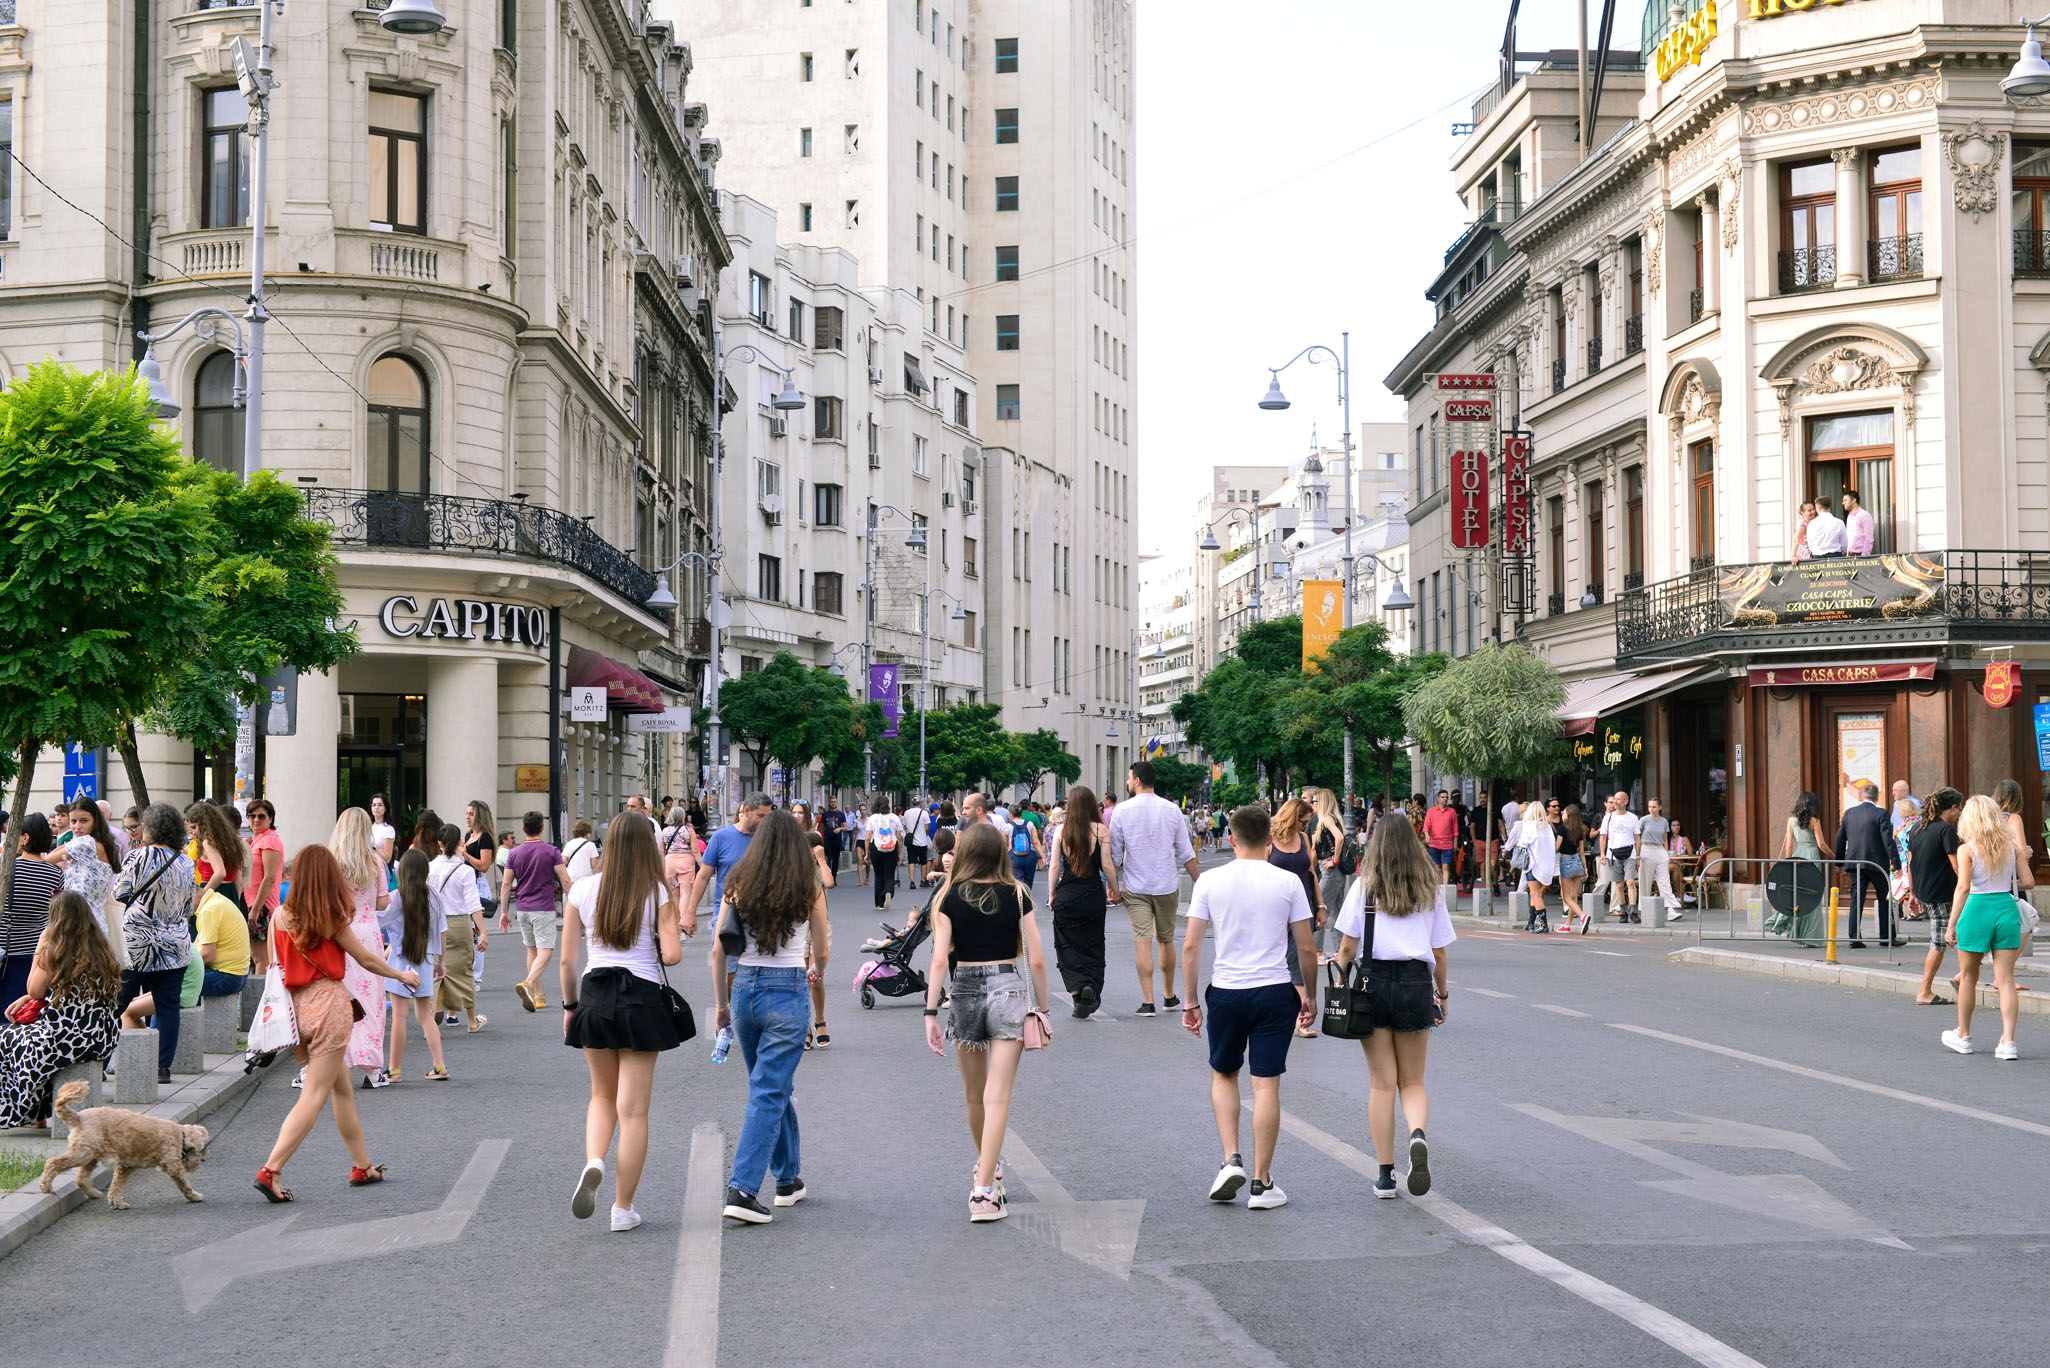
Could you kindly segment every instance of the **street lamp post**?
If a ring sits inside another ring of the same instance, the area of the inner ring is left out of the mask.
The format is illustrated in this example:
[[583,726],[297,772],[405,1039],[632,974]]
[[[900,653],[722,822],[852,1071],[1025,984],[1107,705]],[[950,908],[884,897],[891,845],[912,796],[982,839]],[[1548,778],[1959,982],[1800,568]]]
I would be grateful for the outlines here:
[[927,715],[931,702],[931,692],[929,687],[931,638],[929,600],[935,592],[952,601],[955,606],[949,620],[966,621],[965,601],[947,591],[930,584],[930,556],[927,560],[928,585],[921,598],[921,623],[923,635],[920,682],[920,746],[918,795],[921,801],[929,799],[927,761]]
[[[720,409],[726,389],[726,368],[735,359],[749,359],[783,376],[784,385],[770,403],[776,411],[793,411],[805,408],[805,401],[794,385],[794,369],[779,366],[751,342],[720,351],[720,334],[714,333],[713,344],[716,357],[713,390],[714,411],[710,508],[711,552],[687,554],[663,569],[665,573],[690,558],[703,556],[707,578],[706,610],[709,646],[707,768],[718,765],[720,719],[717,712],[721,668],[719,580],[723,553],[723,532],[720,507],[723,476],[723,413]],[[676,608],[678,600],[659,575],[654,591],[645,602],[650,609]],[[722,814],[723,785],[715,784],[713,822]]]
[[[913,525],[905,541],[906,548],[926,554],[926,592],[930,592],[931,562],[924,528],[918,524],[915,516],[893,505],[880,505],[870,502],[867,506],[863,529],[864,561],[863,597],[864,602],[863,667],[863,689],[872,690],[874,606],[875,593],[873,559],[875,534],[879,526],[879,514],[889,513]],[[871,745],[865,747],[865,790],[872,796],[874,786]],[[921,728],[924,710],[921,706]],[[898,692],[901,698],[901,678]]]
[[[1284,411],[1291,406],[1278,383],[1279,374],[1306,357],[1315,365],[1323,357],[1335,362],[1344,433],[1345,487],[1342,556],[1342,576],[1346,589],[1342,599],[1342,627],[1348,629],[1353,625],[1351,589],[1355,561],[1353,543],[1355,469],[1353,459],[1353,435],[1350,413],[1349,332],[1341,332],[1341,348],[1336,352],[1322,344],[1312,344],[1279,367],[1270,369],[1270,387],[1257,406],[1264,411]],[[1349,819],[1353,787],[1354,747],[1352,730],[1348,725],[1343,732],[1343,781],[1345,796],[1343,807]]]

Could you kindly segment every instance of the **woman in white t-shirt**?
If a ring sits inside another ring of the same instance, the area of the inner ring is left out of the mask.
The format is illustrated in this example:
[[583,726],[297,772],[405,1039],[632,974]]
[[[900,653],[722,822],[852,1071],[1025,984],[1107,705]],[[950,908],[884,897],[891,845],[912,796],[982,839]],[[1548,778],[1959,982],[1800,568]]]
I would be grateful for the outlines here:
[[[648,1148],[650,1101],[656,1056],[682,1043],[661,990],[662,966],[681,962],[681,937],[695,933],[695,913],[681,910],[666,877],[652,822],[640,813],[625,812],[610,823],[605,871],[572,885],[566,904],[561,950],[560,984],[565,1012],[564,1043],[584,1052],[591,1080],[584,1144],[587,1160],[572,1198],[572,1213],[581,1220],[591,1215],[616,1127],[619,1141],[611,1230],[621,1233],[641,1224],[633,1200]],[[586,961],[579,976],[579,951]]]
[[[1425,1130],[1429,1111],[1424,1079],[1429,1029],[1444,1021],[1448,994],[1446,948],[1455,938],[1440,884],[1426,848],[1408,822],[1378,823],[1338,920],[1342,939],[1337,962],[1348,970],[1366,942],[1370,959],[1368,974],[1373,996],[1373,1034],[1361,1042],[1370,1067],[1369,1119],[1379,1170],[1373,1187],[1378,1198],[1393,1198],[1394,1109],[1399,1094],[1405,1120],[1410,1124],[1408,1188],[1413,1197],[1427,1194],[1431,1183]],[[1370,900],[1375,910],[1370,923],[1366,909]]]
[[592,835],[592,825],[587,819],[580,819],[573,825],[571,840],[563,851],[564,862],[573,885],[597,872],[600,867],[600,850]]
[[371,795],[369,803],[369,812],[371,819],[371,842],[379,857],[388,870],[394,867],[395,828],[391,825],[389,808],[385,795],[380,793]]

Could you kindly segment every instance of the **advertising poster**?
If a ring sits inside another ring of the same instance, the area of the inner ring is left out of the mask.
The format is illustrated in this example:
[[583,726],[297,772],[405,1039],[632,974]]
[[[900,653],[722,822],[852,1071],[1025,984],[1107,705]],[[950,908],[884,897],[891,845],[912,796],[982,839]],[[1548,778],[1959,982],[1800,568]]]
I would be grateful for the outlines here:
[[1343,619],[1342,582],[1335,579],[1307,579],[1302,582],[1302,618],[1303,624],[1301,669],[1306,672],[1314,672],[1317,668],[1316,661],[1324,655],[1340,631]]

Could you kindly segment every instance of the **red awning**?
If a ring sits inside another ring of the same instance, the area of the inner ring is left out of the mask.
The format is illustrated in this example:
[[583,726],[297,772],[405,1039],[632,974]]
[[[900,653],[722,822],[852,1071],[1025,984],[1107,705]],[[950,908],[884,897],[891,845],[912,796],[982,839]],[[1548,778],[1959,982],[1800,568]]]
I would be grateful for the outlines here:
[[661,711],[660,690],[638,672],[596,652],[571,645],[566,666],[566,684],[571,687],[604,687],[607,692],[608,705],[622,712],[643,713]]

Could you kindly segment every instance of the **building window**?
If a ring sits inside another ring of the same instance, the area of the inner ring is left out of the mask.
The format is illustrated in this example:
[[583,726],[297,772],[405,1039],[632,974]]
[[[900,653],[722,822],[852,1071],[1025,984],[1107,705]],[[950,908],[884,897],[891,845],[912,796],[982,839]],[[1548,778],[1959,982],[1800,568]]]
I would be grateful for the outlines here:
[[928,450],[928,442],[925,437],[913,435],[913,474],[922,475],[927,474]]
[[799,205],[800,228],[801,232],[808,233],[813,230],[813,207],[811,203],[806,202]]
[[1638,465],[1629,468],[1625,473],[1625,557],[1626,589],[1642,585],[1644,569],[1644,466]]
[[851,48],[844,50],[844,73],[845,79],[852,80],[857,79],[860,71],[858,55],[858,49]]
[[1017,421],[1020,417],[1020,386],[1015,384],[999,384],[997,388],[996,417],[998,421]]
[[780,499],[780,481],[781,467],[775,463],[758,460],[756,464],[757,476],[757,496],[758,504],[766,505],[770,499]]
[[515,51],[517,44],[518,12],[517,0],[499,0],[499,47],[509,52]]
[[1602,481],[1589,481],[1583,488],[1586,527],[1584,560],[1587,570],[1587,589],[1600,595],[1598,587],[1605,584],[1604,488]]
[[246,125],[248,117],[247,103],[237,87],[204,91],[202,96],[204,117],[204,147],[201,196],[202,227],[212,229],[247,226],[250,208],[250,149]]
[[11,237],[13,197],[12,157],[14,141],[14,127],[12,101],[0,101],[0,239]]
[[819,440],[844,441],[843,422],[843,400],[837,397],[817,396],[814,401],[815,422],[814,437]]
[[858,199],[847,199],[844,204],[844,218],[845,226],[849,228],[858,228],[860,224]]
[[975,538],[963,537],[963,565],[964,575],[969,578],[978,578],[978,544]]
[[1566,577],[1565,562],[1565,501],[1563,496],[1553,496],[1548,503],[1548,566],[1550,583],[1552,587],[1550,609],[1552,613],[1562,612]]
[[370,219],[373,224],[404,232],[424,233],[427,189],[426,97],[374,90],[369,94],[369,139]]
[[799,154],[801,158],[810,158],[813,153],[813,131],[810,127],[800,128],[799,145]]
[[1015,176],[1000,176],[995,179],[995,207],[998,212],[1015,212],[1018,208],[1018,190],[1019,178]]
[[1000,351],[1019,351],[1019,315],[997,315],[996,320],[996,349]]
[[1782,294],[1831,285],[1836,279],[1835,168],[1831,159],[1782,166],[1780,170],[1780,221],[1779,284]]
[[954,424],[959,427],[966,428],[970,426],[970,404],[968,391],[957,388],[954,392]]
[[789,300],[786,313],[787,325],[787,334],[792,341],[803,344],[803,327],[805,319],[805,307],[800,300],[793,297]]
[[848,124],[843,127],[843,152],[849,156],[859,151],[859,137],[858,124]]
[[813,81],[815,73],[815,66],[813,53],[800,53],[800,78],[804,83]]
[[835,616],[843,615],[843,576],[838,572],[822,572],[815,573],[813,580],[813,606],[817,612]]
[[995,141],[999,144],[1014,144],[1019,141],[1018,130],[1018,108],[998,108],[994,111]]
[[503,119],[500,124],[503,197],[501,207],[501,250],[508,259],[514,258],[518,215],[518,174],[516,126],[512,119]]
[[2014,239],[2014,269],[2017,273],[2035,275],[2050,274],[2050,144],[2017,144],[2014,149],[2012,214]]
[[844,351],[844,313],[840,308],[832,306],[820,306],[814,309],[814,322],[813,345],[815,350],[840,352]]
[[1868,158],[1869,208],[1868,280],[1879,281],[1919,277],[1922,273],[1922,247],[1920,147],[1912,146],[1871,153]]
[[999,38],[994,40],[995,70],[997,74],[1009,74],[1018,72],[1018,40],[1014,38]]
[[1693,490],[1694,552],[1690,569],[1714,565],[1715,537],[1714,445],[1711,439],[1692,443],[1690,450],[1690,465]]
[[996,262],[995,279],[1000,282],[1007,281],[1017,281],[1019,277],[1019,248],[1013,245],[996,247]]
[[1891,410],[1810,418],[1806,421],[1807,495],[1839,516],[1844,516],[1843,495],[1855,491],[1861,507],[1874,518],[1873,553],[1892,553],[1895,549],[1893,465],[1894,445],[1894,416]]
[[813,486],[814,522],[820,527],[836,527],[842,525],[844,493],[842,486],[835,484],[818,484]]
[[232,353],[218,350],[201,364],[196,377],[193,428],[193,451],[196,462],[232,473],[241,473],[245,438],[245,410],[234,402],[237,363]]
[[781,602],[781,558],[764,554],[758,556],[758,577],[757,596],[765,601]]
[[773,292],[770,280],[759,273],[750,271],[749,276],[749,312],[756,322],[773,329],[772,307],[773,301]]
[[964,612],[962,623],[962,646],[969,649],[976,649],[979,645],[977,622],[977,613],[971,610]]
[[370,489],[424,495],[429,489],[428,468],[430,437],[427,384],[421,370],[409,359],[389,354],[372,364],[368,379],[366,483]]

